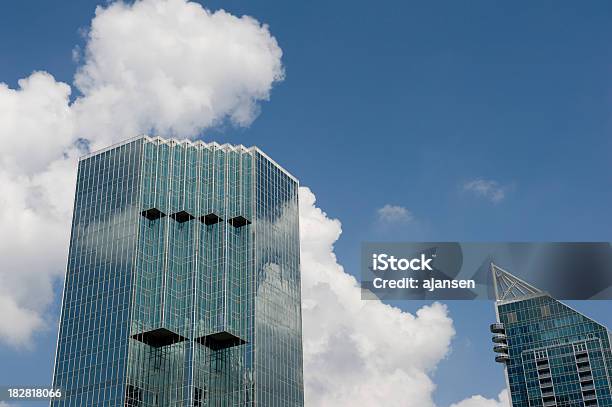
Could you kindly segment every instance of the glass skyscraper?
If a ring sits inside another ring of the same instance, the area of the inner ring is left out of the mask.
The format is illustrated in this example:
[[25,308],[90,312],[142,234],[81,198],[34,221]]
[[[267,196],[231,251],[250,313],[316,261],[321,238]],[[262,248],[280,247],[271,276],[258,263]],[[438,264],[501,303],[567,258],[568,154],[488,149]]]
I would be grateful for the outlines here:
[[54,386],[62,389],[66,398],[52,402],[52,406],[190,406],[303,406],[303,386],[298,209],[298,181],[256,147],[152,138],[143,136],[83,157],[79,162],[75,204],[54,374]]
[[511,399],[512,407],[593,406],[612,407],[612,388],[611,383],[612,369],[611,334],[606,328],[492,263],[492,269],[496,300],[497,323],[491,325],[496,361],[505,364],[505,371]]

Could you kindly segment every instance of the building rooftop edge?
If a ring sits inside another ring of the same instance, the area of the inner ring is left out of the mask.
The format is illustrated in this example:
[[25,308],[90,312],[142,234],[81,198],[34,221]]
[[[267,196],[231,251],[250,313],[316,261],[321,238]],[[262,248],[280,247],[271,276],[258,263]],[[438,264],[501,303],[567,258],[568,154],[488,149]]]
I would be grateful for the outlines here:
[[[604,324],[580,311],[579,311],[572,306],[563,301],[556,298],[546,291],[538,289],[530,285],[529,286],[537,290],[536,292],[529,293],[519,297],[515,297],[507,299],[502,299],[496,298],[495,303],[495,307],[497,307],[513,303],[518,302],[529,300],[534,298],[543,297],[548,297],[567,307],[573,311],[592,321],[605,328],[612,339],[612,331]],[[491,266],[511,275],[514,278],[523,283],[528,284],[521,279],[517,277],[505,270],[498,266],[492,261]],[[501,322],[497,316],[498,322]]]
[[495,308],[512,303],[524,301],[529,300],[535,298],[546,296],[557,302],[588,319],[605,328],[612,340],[612,331],[605,324],[590,316],[578,310],[564,301],[556,298],[551,295],[547,292],[543,291],[543,292],[527,296],[520,298],[509,300],[495,300]]
[[544,291],[537,288],[499,266],[492,261],[490,264],[496,300],[508,300],[519,299],[524,297],[542,293]]
[[106,147],[90,152],[79,157],[79,162],[130,143],[142,139],[149,142],[155,142],[167,144],[175,143],[181,145],[185,144],[196,147],[200,146],[205,147],[214,147],[220,149],[229,149],[233,151],[256,152],[260,154],[277,167],[299,185],[299,180],[283,167],[259,148],[257,146],[245,147],[243,144],[235,145],[227,143],[221,144],[214,142],[206,142],[202,140],[179,139],[173,138],[166,139],[159,136],[140,135],[138,136],[126,139]]

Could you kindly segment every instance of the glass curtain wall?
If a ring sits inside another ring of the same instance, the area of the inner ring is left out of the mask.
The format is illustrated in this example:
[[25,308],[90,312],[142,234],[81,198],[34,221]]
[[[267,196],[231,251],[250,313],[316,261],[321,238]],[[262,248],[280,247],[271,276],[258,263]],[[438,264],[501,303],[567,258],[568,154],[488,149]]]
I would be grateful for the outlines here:
[[[72,236],[54,378],[55,385],[65,389],[66,399],[54,402],[55,406],[107,405],[118,406],[303,406],[298,209],[298,181],[256,148],[143,137],[86,157],[80,161]],[[92,376],[91,365],[101,369]]]

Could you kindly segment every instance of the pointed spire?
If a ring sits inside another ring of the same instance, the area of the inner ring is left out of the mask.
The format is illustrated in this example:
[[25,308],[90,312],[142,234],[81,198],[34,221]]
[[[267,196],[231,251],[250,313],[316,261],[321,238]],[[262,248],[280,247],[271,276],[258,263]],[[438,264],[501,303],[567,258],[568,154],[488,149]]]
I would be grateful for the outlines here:
[[501,268],[493,263],[491,263],[491,269],[493,277],[494,286],[496,299],[499,301],[516,299],[527,296],[531,294],[538,294],[543,292]]

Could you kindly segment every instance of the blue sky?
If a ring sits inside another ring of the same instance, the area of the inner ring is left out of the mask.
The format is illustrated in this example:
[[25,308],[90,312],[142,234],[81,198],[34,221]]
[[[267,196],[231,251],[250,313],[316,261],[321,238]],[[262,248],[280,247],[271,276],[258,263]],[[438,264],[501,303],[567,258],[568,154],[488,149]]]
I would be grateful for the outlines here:
[[[609,240],[612,172],[610,167],[612,100],[612,3],[600,1],[578,3],[569,1],[471,2],[362,2],[209,1],[203,4],[212,10],[222,7],[236,15],[248,14],[267,24],[282,48],[286,79],[273,88],[271,101],[263,104],[261,114],[249,128],[224,127],[205,132],[204,139],[260,146],[316,193],[319,206],[342,221],[344,231],[335,251],[348,272],[357,272],[360,243],[367,240],[410,240],[537,241]],[[43,68],[60,80],[71,84],[76,64],[72,59],[72,49],[84,43],[79,30],[87,27],[95,11],[95,1],[15,2],[0,12],[0,80],[14,87],[17,80]],[[450,302],[449,307],[457,332],[451,355],[439,365],[435,380],[441,390],[435,396],[441,407],[476,393],[495,397],[504,386],[501,366],[494,364],[487,325],[495,319],[491,302]],[[17,351],[0,347],[0,383],[46,383],[50,379],[56,331],[38,334],[34,349]],[[378,223],[376,210],[386,204],[404,206],[415,219],[394,227]],[[465,183],[475,179],[495,181],[505,197],[497,203],[464,189]],[[571,304],[612,327],[610,303]],[[396,304],[413,312],[421,304]],[[477,381],[465,371],[482,370]]]

